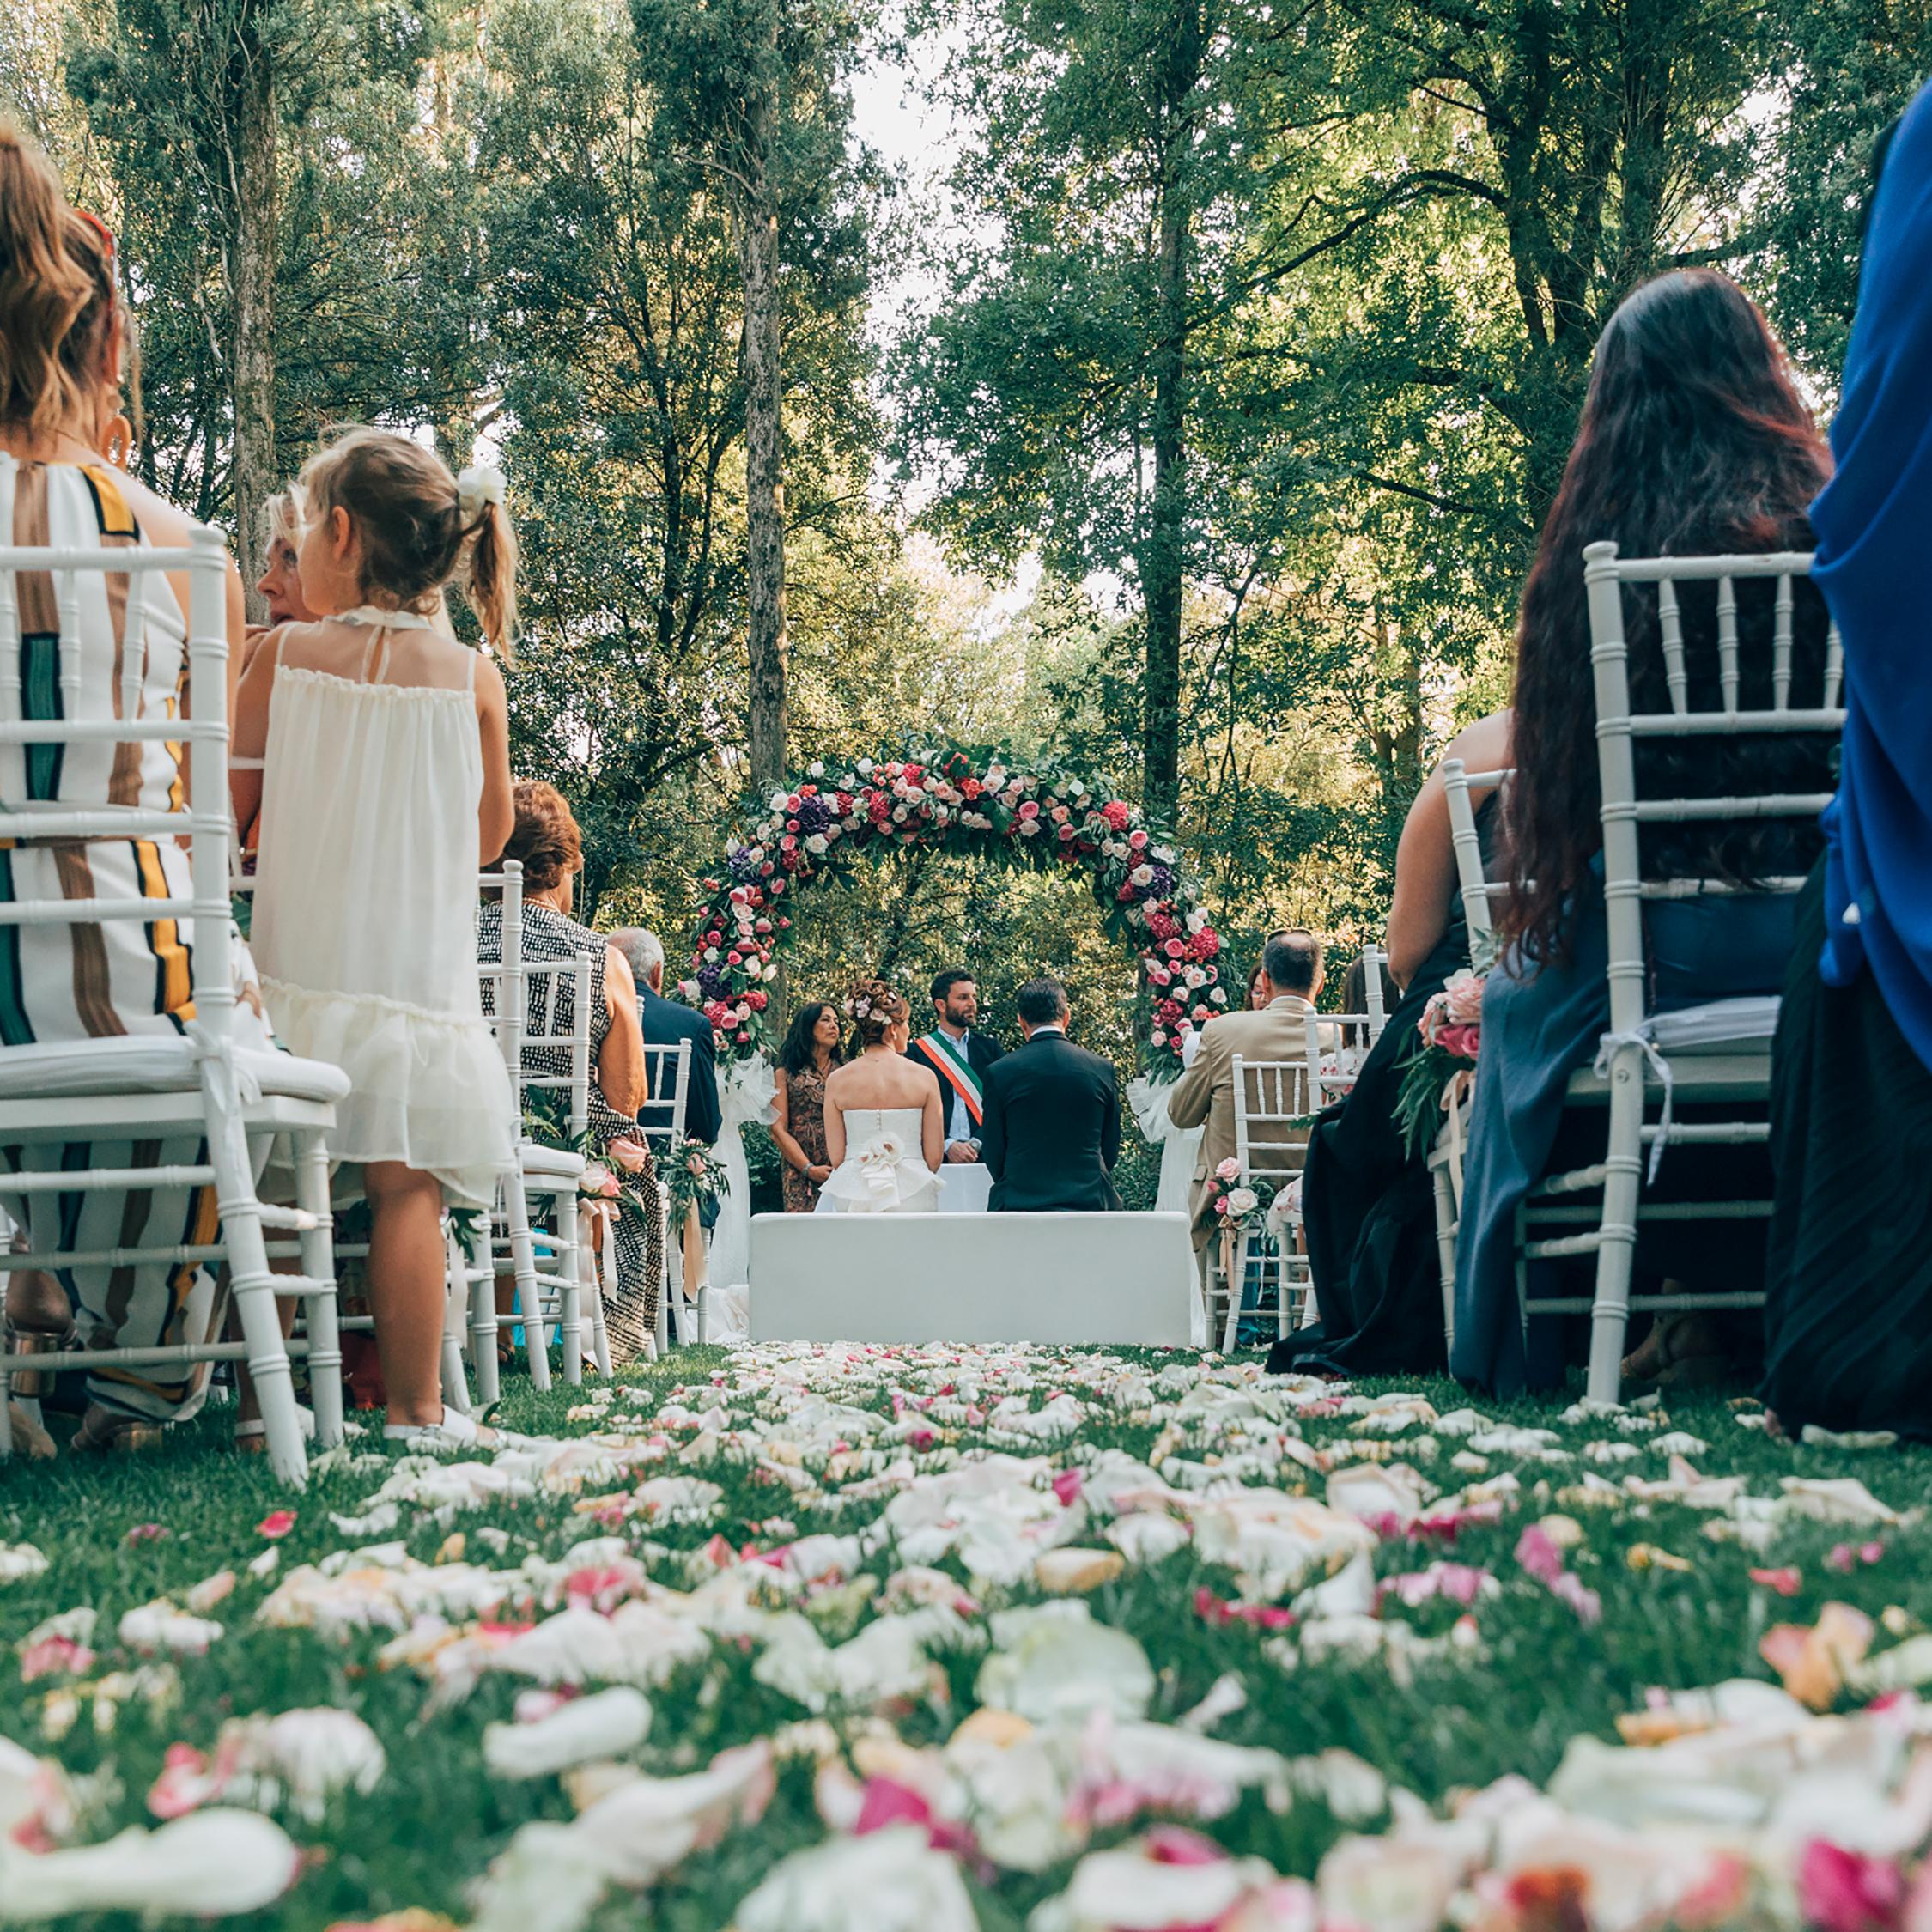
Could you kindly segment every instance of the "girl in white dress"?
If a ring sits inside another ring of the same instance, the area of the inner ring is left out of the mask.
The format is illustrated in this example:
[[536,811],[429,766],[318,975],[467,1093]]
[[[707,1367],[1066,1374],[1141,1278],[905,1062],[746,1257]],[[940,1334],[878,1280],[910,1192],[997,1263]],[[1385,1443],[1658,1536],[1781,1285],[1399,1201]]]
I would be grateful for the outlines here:
[[280,1038],[294,1053],[340,1065],[355,1084],[338,1110],[331,1153],[356,1166],[373,1216],[368,1274],[388,1405],[386,1434],[434,1448],[477,1437],[476,1425],[441,1406],[439,1369],[444,1304],[442,1206],[487,1206],[512,1148],[513,1106],[507,1072],[482,1012],[475,939],[479,866],[497,858],[513,823],[504,685],[496,667],[435,623],[445,584],[462,585],[492,646],[507,648],[514,614],[514,544],[496,471],[466,471],[460,483],[434,454],[404,437],[358,428],[328,447],[302,473],[306,528],[298,559],[302,597],[319,621],[283,625],[263,640],[240,686],[235,730],[236,810],[246,824],[259,802],[259,854],[252,939]]
[[904,1056],[910,1036],[910,1007],[902,994],[883,980],[867,979],[854,987],[846,1006],[861,1052],[830,1073],[825,1081],[823,1107],[827,1152],[835,1170],[823,1186],[816,1212],[826,1213],[930,1212],[938,1207],[938,1174],[945,1147],[945,1116],[938,1078],[930,1069]]

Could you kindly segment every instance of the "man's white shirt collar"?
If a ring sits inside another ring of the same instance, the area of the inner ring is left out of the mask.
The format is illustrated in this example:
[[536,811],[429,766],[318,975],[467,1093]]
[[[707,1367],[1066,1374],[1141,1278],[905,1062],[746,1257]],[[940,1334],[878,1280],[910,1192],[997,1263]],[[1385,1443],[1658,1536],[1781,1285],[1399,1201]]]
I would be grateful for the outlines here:
[[1066,1033],[1065,1025],[1057,1024],[1049,1024],[1035,1027],[1030,1035],[1029,1038],[1036,1038],[1042,1036],[1050,1035],[1064,1037]]

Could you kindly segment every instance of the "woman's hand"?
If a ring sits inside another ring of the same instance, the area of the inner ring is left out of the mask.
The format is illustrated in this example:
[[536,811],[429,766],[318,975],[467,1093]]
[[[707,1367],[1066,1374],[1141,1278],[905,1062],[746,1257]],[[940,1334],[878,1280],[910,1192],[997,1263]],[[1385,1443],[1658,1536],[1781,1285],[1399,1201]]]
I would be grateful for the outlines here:
[[834,1170],[830,1165],[823,1163],[815,1163],[807,1166],[804,1170],[805,1178],[815,1186],[821,1186],[829,1179]]

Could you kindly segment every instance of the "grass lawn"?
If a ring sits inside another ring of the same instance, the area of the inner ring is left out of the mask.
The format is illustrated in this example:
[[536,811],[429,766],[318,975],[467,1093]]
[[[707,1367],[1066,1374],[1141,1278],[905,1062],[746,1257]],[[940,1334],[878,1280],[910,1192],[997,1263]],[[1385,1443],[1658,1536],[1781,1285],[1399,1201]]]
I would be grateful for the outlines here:
[[[220,1768],[224,1722],[305,1708],[355,1713],[380,1741],[381,1771],[319,1800],[313,1814],[246,1783],[211,1796],[268,1808],[303,1855],[295,1882],[247,1923],[304,1932],[413,1909],[484,1928],[723,1928],[781,1859],[892,1817],[927,1829],[902,1886],[887,1862],[825,1868],[827,1894],[768,1893],[743,1923],[1001,1931],[1129,1923],[1080,1917],[1129,1866],[1079,1863],[1116,1845],[1180,1868],[1210,1849],[1157,1832],[1176,1819],[1221,1850],[1261,1859],[1241,1917],[1130,1921],[1263,1928],[1309,1923],[1309,1893],[1263,1878],[1313,1880],[1344,1833],[1429,1832],[1507,1773],[1547,1786],[1580,1734],[1616,1745],[1619,1721],[1650,1710],[1661,1740],[1704,1722],[1668,1717],[1659,1694],[1778,1676],[1759,1650],[1772,1626],[1826,1624],[1831,1643],[1771,1639],[1814,1708],[1854,1711],[1902,1677],[1932,1619],[1932,1549],[1919,1522],[1932,1463],[1924,1449],[1783,1446],[1717,1394],[1610,1415],[1470,1400],[1448,1382],[1283,1389],[1255,1381],[1255,1364],[1174,1352],[947,1351],[688,1352],[618,1374],[614,1396],[509,1382],[499,1422],[531,1437],[603,1439],[607,1454],[526,1455],[510,1494],[451,1485],[369,1504],[397,1467],[370,1431],[295,1497],[279,1492],[262,1460],[225,1453],[222,1410],[155,1455],[0,1467],[0,1735],[68,1774],[72,1814],[49,1837],[70,1846],[158,1822],[150,1798],[174,1746],[177,1778]],[[774,1783],[627,1871],[604,1844],[527,1833],[490,1894],[477,1883],[532,1820],[565,1821],[627,1779],[687,1777],[728,1750],[775,1740]],[[1455,1901],[1348,1887],[1344,1860],[1326,1868],[1321,1924],[1618,1923],[1604,1879],[1486,1890],[1470,1872],[1504,1858],[1506,1833],[1463,1862]],[[597,1692],[616,1673],[649,1698],[649,1731],[610,1768],[503,1775],[560,1707],[544,1681]],[[1822,1910],[1799,1868],[1819,1831],[1788,1820],[1790,1872],[1763,1848],[1765,1820],[1716,1922],[1787,1923]],[[1036,1797],[1022,1793],[1023,1759],[975,1784],[958,1727],[987,1703],[1012,1714],[968,1728],[982,1755],[1026,1733],[1070,1740]],[[178,1608],[223,1570],[236,1577],[196,1596],[221,1632],[176,1653],[123,1615],[164,1597]],[[1139,1731],[1157,1765],[1069,1771],[1099,1711]],[[515,1631],[573,1610],[562,1662],[498,1662]],[[572,1665],[568,1644],[622,1604],[625,1662]],[[987,1790],[1054,1827],[1043,1850],[981,1826]],[[98,1613],[83,1655],[27,1641],[47,1619],[85,1606]],[[1164,1759],[1205,1738],[1287,1760],[1291,1791],[1255,1756]],[[1005,1613],[1054,1601],[1071,1606],[1066,1642]],[[1224,1504],[1228,1496],[1305,1496],[1304,1521]],[[1643,1832],[1624,1799],[1583,1805],[1564,1786],[1568,1809]],[[32,1805],[10,1789],[0,1746],[0,1835]],[[1869,1772],[1880,1797],[1898,1789],[1910,1752]],[[9,1921],[7,1874],[33,1852],[0,1850],[0,1924]],[[366,1613],[343,1601],[344,1574],[374,1577]],[[1101,1553],[1089,1566],[1039,1563],[1056,1544]],[[1350,1784],[1333,1752],[1348,1752],[1385,1780]],[[1917,1843],[1886,1856],[1902,1886],[1917,1869]],[[126,1914],[78,1912],[57,1923],[134,1924]]]

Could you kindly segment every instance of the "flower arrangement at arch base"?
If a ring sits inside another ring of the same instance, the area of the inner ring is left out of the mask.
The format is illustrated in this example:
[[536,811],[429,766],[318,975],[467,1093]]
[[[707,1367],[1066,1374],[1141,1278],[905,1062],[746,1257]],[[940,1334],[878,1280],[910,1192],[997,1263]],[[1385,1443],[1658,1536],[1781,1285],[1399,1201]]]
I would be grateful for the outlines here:
[[1110,933],[1135,952],[1143,971],[1144,1069],[1156,1081],[1177,1078],[1188,1037],[1229,1002],[1217,965],[1222,941],[1187,886],[1175,844],[1109,787],[1044,764],[1018,766],[997,748],[950,746],[838,766],[814,761],[799,782],[755,804],[727,850],[724,876],[710,879],[683,998],[706,1012],[726,1057],[745,1060],[770,1050],[769,999],[800,890],[866,859],[916,850],[936,851],[1041,870],[1059,867],[1085,873]]

